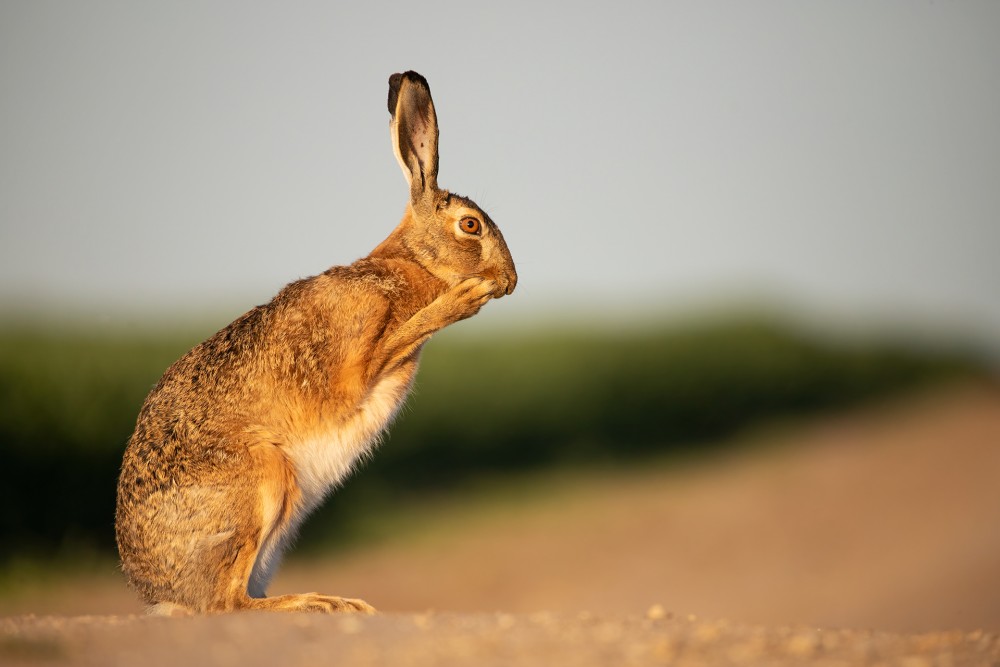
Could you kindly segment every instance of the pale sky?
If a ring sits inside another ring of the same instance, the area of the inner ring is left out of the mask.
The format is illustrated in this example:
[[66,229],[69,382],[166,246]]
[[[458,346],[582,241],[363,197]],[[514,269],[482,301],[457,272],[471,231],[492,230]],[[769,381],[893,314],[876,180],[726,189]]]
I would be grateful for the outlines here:
[[227,319],[269,298],[287,282],[363,256],[398,223],[408,192],[391,150],[385,101],[389,74],[415,68],[430,81],[441,128],[440,185],[475,199],[501,225],[519,269],[519,290],[480,315],[498,322],[571,308],[597,319],[624,308],[653,315],[703,299],[755,298],[849,319],[883,315],[931,325],[958,324],[1000,337],[1000,2],[649,2],[583,3],[357,2],[61,2],[0,0],[0,313],[31,305],[92,314],[155,314],[161,317],[218,309]]

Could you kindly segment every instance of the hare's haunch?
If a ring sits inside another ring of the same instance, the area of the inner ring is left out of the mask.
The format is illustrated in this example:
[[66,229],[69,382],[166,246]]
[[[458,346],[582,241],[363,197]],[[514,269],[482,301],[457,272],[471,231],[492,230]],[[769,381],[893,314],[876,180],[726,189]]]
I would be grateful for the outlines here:
[[285,286],[269,304],[256,307],[196,347],[172,365],[146,399],[126,449],[118,485],[116,531],[122,567],[131,584],[154,613],[184,613],[258,609],[305,611],[373,611],[366,602],[312,593],[266,597],[265,591],[284,549],[302,521],[373,445],[402,405],[412,383],[423,344],[439,329],[477,313],[488,300],[513,292],[518,276],[500,229],[473,201],[438,188],[438,125],[429,87],[421,75],[408,71],[389,78],[390,129],[395,154],[409,185],[409,200],[401,222],[367,257]]

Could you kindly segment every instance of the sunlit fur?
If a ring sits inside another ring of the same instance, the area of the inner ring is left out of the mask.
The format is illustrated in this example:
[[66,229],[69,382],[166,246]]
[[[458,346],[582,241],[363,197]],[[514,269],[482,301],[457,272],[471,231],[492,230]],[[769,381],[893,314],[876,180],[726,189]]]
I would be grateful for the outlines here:
[[[170,614],[254,609],[308,611],[373,611],[366,602],[313,593],[264,597],[268,583],[299,524],[374,446],[406,399],[416,371],[422,344],[439,329],[475,314],[490,299],[512,293],[518,276],[500,230],[474,202],[437,188],[437,119],[425,79],[411,72],[390,78],[391,133],[395,152],[410,186],[410,198],[399,226],[365,258],[284,287],[267,305],[258,306],[187,353],[169,368],[146,399],[125,452],[118,488],[116,531],[123,572],[153,613]],[[457,221],[470,214],[482,222],[479,234],[463,233]]]

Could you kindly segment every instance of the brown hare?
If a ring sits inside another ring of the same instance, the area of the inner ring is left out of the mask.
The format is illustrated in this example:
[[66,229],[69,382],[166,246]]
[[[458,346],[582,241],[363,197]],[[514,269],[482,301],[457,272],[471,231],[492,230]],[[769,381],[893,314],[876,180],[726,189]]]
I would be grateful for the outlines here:
[[441,328],[476,314],[488,300],[512,293],[518,277],[500,229],[473,201],[438,188],[438,125],[427,80],[412,70],[389,78],[390,128],[394,151],[409,184],[409,201],[399,226],[365,258],[285,286],[271,302],[251,310],[173,363],[147,397],[124,455],[117,494],[116,533],[123,572],[153,613],[201,613],[249,609],[301,611],[374,611],[366,602],[313,593],[266,597],[265,590],[286,546],[303,520],[351,470],[356,461],[370,451],[402,405],[412,383],[423,344]]

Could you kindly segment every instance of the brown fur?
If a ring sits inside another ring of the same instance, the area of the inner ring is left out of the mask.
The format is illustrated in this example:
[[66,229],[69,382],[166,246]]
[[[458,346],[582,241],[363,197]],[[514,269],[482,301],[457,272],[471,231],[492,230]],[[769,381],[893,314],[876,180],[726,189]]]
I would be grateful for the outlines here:
[[[437,121],[428,86],[421,76],[409,71],[390,78],[391,131],[395,153],[410,186],[410,199],[400,225],[369,256],[286,286],[270,303],[253,309],[173,363],[146,399],[124,456],[118,488],[116,531],[122,566],[129,581],[155,613],[171,614],[251,609],[372,612],[364,601],[314,594],[265,597],[265,589],[286,545],[303,519],[372,447],[404,401],[416,370],[421,347],[432,334],[451,323],[472,316],[490,299],[512,293],[518,276],[500,230],[475,203],[437,188]],[[478,235],[461,231],[457,222],[471,215],[482,224]]]

